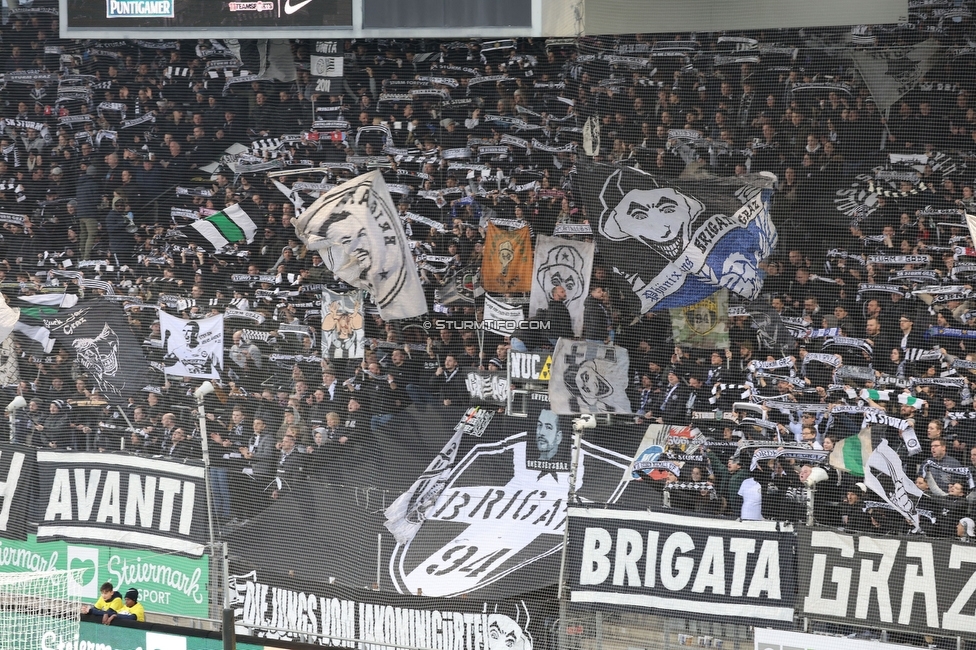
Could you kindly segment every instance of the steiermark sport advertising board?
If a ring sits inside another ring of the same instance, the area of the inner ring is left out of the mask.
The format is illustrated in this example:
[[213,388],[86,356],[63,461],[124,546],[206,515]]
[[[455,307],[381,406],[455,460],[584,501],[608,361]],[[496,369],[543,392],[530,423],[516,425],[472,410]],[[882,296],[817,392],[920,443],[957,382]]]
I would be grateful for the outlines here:
[[99,586],[107,581],[123,592],[132,586],[140,591],[140,600],[149,612],[196,617],[207,617],[209,613],[209,598],[208,589],[209,569],[207,557],[191,558],[175,554],[169,555],[149,551],[70,543],[62,541],[37,542],[35,535],[29,535],[26,541],[0,539],[0,572],[18,572],[75,569],[83,569],[81,581],[69,585],[70,593],[79,595],[83,601],[94,602],[99,596]]

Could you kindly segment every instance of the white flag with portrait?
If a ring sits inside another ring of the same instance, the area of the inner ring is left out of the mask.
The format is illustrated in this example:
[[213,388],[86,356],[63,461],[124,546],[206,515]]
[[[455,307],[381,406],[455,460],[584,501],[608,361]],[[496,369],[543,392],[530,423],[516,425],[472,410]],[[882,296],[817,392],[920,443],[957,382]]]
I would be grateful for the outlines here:
[[532,285],[529,306],[529,318],[534,318],[540,311],[548,308],[554,286],[562,286],[566,291],[565,305],[571,317],[574,335],[581,336],[583,328],[584,303],[589,291],[589,284],[593,261],[594,243],[574,241],[561,238],[538,235],[534,258]]
[[552,372],[549,382],[549,402],[554,413],[561,415],[612,413],[627,414],[633,411],[627,394],[629,370],[629,356],[626,348],[599,343],[561,338],[557,342],[553,354]]
[[384,320],[403,319],[426,314],[426,301],[418,270],[394,202],[380,172],[375,170],[341,184],[319,198],[294,220],[296,233],[310,250],[319,251],[327,267],[340,279],[370,294]]
[[868,458],[864,466],[864,484],[898,512],[913,523],[915,532],[920,530],[919,517],[916,505],[924,493],[906,473],[897,452],[890,447],[886,439],[882,439]]
[[163,359],[164,374],[168,375],[201,379],[218,379],[223,368],[224,316],[220,315],[202,319],[184,320],[160,311],[159,316],[165,355]]

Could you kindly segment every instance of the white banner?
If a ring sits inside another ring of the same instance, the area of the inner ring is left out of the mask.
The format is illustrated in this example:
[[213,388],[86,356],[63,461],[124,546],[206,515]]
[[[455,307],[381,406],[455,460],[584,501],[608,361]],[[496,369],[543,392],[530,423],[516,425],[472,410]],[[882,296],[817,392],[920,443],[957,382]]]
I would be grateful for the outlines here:
[[532,284],[529,306],[529,317],[534,318],[540,310],[547,309],[552,296],[553,287],[562,286],[566,291],[565,305],[571,317],[574,334],[579,337],[582,333],[583,325],[584,302],[589,292],[589,282],[593,264],[594,244],[539,235],[535,251]]
[[[525,320],[524,313],[521,307],[516,307],[500,301],[485,293],[484,316],[484,320],[487,326],[488,331],[505,336],[511,335],[517,325]],[[505,322],[511,325],[507,330],[502,326]]]
[[553,412],[560,415],[570,415],[588,413],[631,413],[631,405],[627,394],[629,367],[629,356],[626,349],[616,346],[561,338],[557,342],[553,354],[552,374],[549,383],[549,399]]
[[223,368],[224,317],[219,315],[203,319],[191,320],[182,320],[160,310],[159,315],[165,353],[163,360],[164,373],[173,376],[213,379],[218,379]]
[[343,294],[336,294],[325,288],[322,293],[322,324],[321,328],[322,338],[322,358],[363,358],[365,345],[363,312],[363,292],[358,290]]

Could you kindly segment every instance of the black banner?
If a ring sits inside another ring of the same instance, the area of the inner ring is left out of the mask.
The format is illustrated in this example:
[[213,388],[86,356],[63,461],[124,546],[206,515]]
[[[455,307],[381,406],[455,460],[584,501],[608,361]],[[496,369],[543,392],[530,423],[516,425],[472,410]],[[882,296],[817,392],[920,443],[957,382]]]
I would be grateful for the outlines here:
[[94,382],[100,394],[115,406],[127,407],[129,398],[137,395],[145,385],[149,370],[140,342],[136,340],[126,321],[122,305],[105,300],[86,301],[73,310],[44,320],[44,324],[51,332],[51,336],[60,339],[64,347],[73,350],[76,362],[80,364]]
[[571,602],[575,605],[596,608],[614,607],[677,613],[681,616],[714,617],[747,625],[792,626],[795,603],[794,555],[795,535],[784,531],[779,523],[762,521],[746,522],[678,516],[670,513],[571,508],[566,570]]
[[[530,401],[528,418],[509,417],[496,413],[494,408],[404,409],[382,432],[370,433],[368,415],[347,429],[351,444],[364,445],[367,454],[338,456],[333,467],[323,469],[328,483],[317,483],[314,490],[297,489],[282,494],[270,508],[228,537],[232,555],[248,558],[255,566],[284,573],[296,566],[294,558],[307,555],[309,538],[330,551],[302,564],[306,579],[319,584],[374,585],[381,591],[436,597],[452,597],[467,594],[483,599],[502,600],[553,586],[557,580],[565,525],[572,438],[571,419],[554,416],[545,402]],[[580,456],[578,495],[589,502],[617,503],[629,497],[629,465],[638,444],[604,426],[588,432]],[[647,496],[635,493],[633,509]]]
[[202,554],[207,540],[207,518],[204,467],[200,461],[176,462],[134,455],[46,450],[36,452],[39,488],[31,519],[37,522],[37,541],[47,541],[55,539],[80,540],[114,545],[143,547],[198,556]]
[[0,537],[23,540],[27,539],[28,529],[28,511],[32,496],[35,456],[35,449],[29,446],[5,442],[0,442]]
[[876,538],[863,535],[853,535],[822,528],[800,528],[798,532],[798,567],[800,584],[805,585],[799,606],[803,615],[811,618],[902,631],[920,635],[976,637],[976,547],[946,540],[926,538]]
[[[228,584],[231,596],[228,607],[232,608],[237,629],[245,628],[251,636],[339,647],[369,647],[369,643],[383,643],[397,646],[429,648],[433,650],[489,650],[495,648],[510,648],[516,650],[550,647],[545,638],[556,633],[552,624],[559,613],[555,590],[523,599],[494,602],[472,599],[443,599],[424,597],[396,596],[326,584],[314,584],[299,576],[274,573],[232,564]],[[295,632],[262,630],[261,628],[286,628]]]

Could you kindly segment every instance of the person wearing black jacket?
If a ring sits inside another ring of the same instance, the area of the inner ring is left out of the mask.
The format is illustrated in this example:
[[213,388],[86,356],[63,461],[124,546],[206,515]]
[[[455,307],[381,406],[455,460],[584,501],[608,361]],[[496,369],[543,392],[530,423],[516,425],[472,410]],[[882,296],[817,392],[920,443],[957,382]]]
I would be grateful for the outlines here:
[[609,311],[605,304],[606,292],[602,286],[592,286],[588,297],[584,300],[584,317],[583,338],[589,340],[603,342],[608,340],[612,324]]
[[431,380],[431,388],[438,393],[444,407],[466,405],[468,393],[465,385],[465,375],[458,366],[457,359],[452,353],[445,357],[443,365],[437,368]]
[[565,302],[567,295],[565,288],[561,284],[553,287],[551,294],[551,299],[548,306],[547,313],[549,325],[548,337],[552,343],[559,338],[573,338],[574,334],[571,317]]

